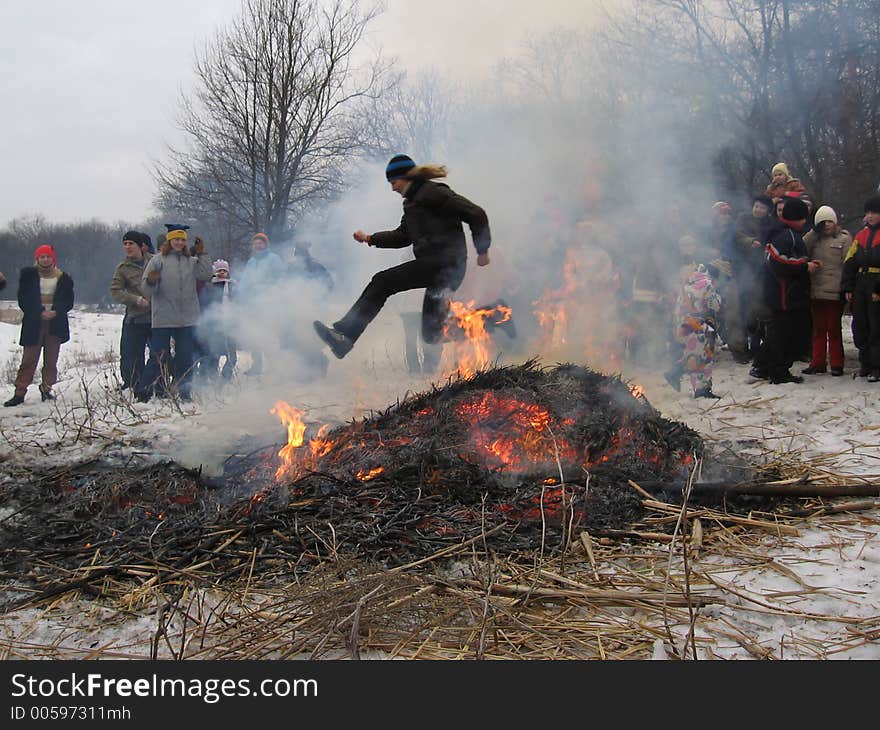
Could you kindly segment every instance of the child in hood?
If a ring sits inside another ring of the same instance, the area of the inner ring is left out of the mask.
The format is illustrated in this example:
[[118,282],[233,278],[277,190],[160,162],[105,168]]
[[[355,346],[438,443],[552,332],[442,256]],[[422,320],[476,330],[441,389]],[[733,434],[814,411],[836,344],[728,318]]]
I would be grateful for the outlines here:
[[712,391],[712,379],[715,357],[717,316],[721,306],[721,300],[716,287],[716,281],[721,272],[729,267],[726,261],[716,260],[706,266],[698,264],[686,275],[677,295],[675,307],[675,339],[681,348],[681,356],[671,369],[664,374],[667,381],[676,391],[680,391],[680,379],[686,372],[689,376],[694,398],[721,398]]
[[212,380],[218,373],[220,358],[226,357],[220,373],[225,380],[231,380],[237,361],[237,345],[230,333],[232,325],[230,315],[231,301],[235,298],[236,284],[230,276],[230,266],[226,260],[219,259],[212,262],[213,277],[201,292],[202,312],[202,319],[199,326],[199,337],[205,349],[199,364],[199,372]]

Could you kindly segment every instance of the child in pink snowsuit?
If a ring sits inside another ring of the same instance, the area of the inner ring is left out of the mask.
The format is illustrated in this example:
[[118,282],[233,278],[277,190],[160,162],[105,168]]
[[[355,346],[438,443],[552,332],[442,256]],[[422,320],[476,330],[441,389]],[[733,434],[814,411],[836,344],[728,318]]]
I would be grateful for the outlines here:
[[675,339],[682,347],[681,357],[664,376],[676,391],[680,390],[680,379],[685,372],[689,375],[695,398],[720,398],[712,390],[712,377],[715,358],[716,334],[716,316],[722,302],[709,270],[700,264],[685,277],[677,296],[675,308]]

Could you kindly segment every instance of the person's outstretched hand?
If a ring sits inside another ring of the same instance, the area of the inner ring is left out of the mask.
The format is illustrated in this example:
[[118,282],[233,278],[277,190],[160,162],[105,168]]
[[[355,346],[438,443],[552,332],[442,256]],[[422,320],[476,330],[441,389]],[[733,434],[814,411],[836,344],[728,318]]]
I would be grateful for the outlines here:
[[353,237],[356,241],[370,245],[372,241],[372,236],[360,229],[354,232]]

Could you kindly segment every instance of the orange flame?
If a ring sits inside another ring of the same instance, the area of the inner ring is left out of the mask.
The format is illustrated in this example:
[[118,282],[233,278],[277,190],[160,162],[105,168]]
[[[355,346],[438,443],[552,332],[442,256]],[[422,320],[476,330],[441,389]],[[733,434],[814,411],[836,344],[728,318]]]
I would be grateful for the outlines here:
[[276,471],[276,479],[280,479],[294,466],[294,455],[296,451],[303,443],[306,426],[303,420],[305,412],[290,405],[283,401],[278,401],[270,413],[277,415],[288,430],[288,442],[277,454],[282,459],[282,463]]
[[614,304],[616,290],[619,286],[612,274],[610,257],[603,251],[591,246],[584,248],[571,248],[567,251],[563,265],[563,283],[557,288],[548,290],[532,304],[534,314],[542,331],[533,348],[544,356],[560,359],[583,359],[597,369],[607,372],[620,371],[624,339],[621,334],[622,319]]
[[315,438],[309,441],[312,458],[317,459],[327,454],[336,443],[334,440],[325,438],[327,433],[331,430],[330,424],[323,424],[320,428]]
[[489,308],[476,308],[474,299],[466,303],[455,301],[450,301],[451,325],[447,326],[446,334],[452,341],[454,348],[454,367],[446,373],[447,377],[457,372],[462,377],[468,377],[487,367],[492,357],[492,341],[485,327],[490,320],[495,326],[511,320],[512,310],[507,306],[499,305]]
[[379,475],[384,472],[384,467],[378,467],[372,469],[368,471],[364,470],[358,471],[356,475],[356,478],[362,481],[369,481],[375,478]]

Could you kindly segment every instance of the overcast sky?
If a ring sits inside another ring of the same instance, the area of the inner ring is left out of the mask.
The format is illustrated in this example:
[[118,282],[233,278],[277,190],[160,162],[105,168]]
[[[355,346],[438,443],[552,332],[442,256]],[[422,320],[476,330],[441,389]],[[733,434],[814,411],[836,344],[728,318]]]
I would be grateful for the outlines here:
[[[180,91],[192,87],[193,50],[237,13],[241,0],[0,0],[0,96],[4,112],[0,118],[0,228],[16,216],[42,213],[51,220],[68,222],[96,217],[108,222],[141,220],[151,214],[154,185],[148,171],[152,159],[162,155],[166,143],[176,137],[174,122]],[[460,78],[485,76],[499,59],[514,54],[527,33],[558,27],[582,28],[594,16],[598,3],[574,0],[386,0],[386,12],[374,22],[367,42],[398,58],[404,69],[414,71],[430,66]]]

